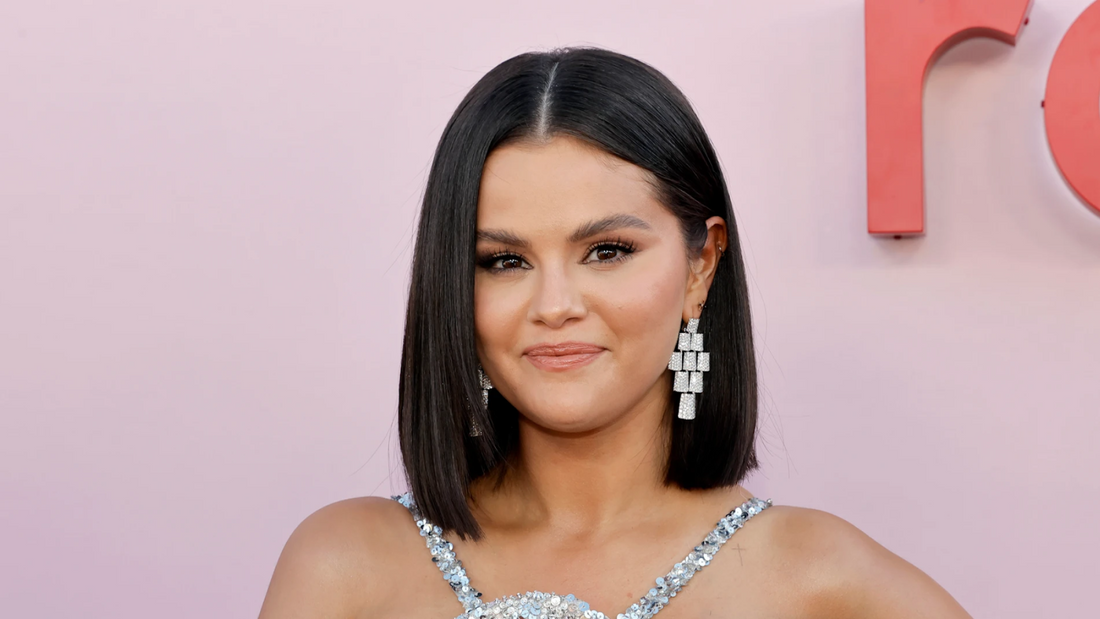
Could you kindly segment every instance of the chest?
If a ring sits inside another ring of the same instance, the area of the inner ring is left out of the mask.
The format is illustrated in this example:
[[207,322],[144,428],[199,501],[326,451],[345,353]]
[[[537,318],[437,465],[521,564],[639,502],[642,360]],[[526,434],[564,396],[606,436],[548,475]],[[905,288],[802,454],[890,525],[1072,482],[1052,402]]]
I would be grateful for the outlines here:
[[[673,564],[658,554],[642,552],[628,559],[610,555],[602,560],[586,555],[580,560],[570,560],[568,555],[510,554],[506,557],[478,557],[463,563],[468,579],[482,591],[482,603],[536,591],[557,594],[557,604],[546,597],[531,596],[510,605],[485,604],[485,617],[550,619],[585,615],[575,612],[583,601],[591,611],[600,611],[610,619],[615,619],[657,587],[656,574],[666,574],[658,566],[668,568]],[[746,619],[803,616],[794,588],[784,585],[782,571],[772,565],[763,549],[746,539],[743,544],[732,539],[672,597],[667,597],[657,619],[694,619],[705,617]],[[369,619],[454,619],[465,611],[450,586],[425,551],[424,566],[405,565],[408,576],[383,615],[372,614]],[[533,612],[530,602],[535,602],[539,611]]]
[[[490,528],[479,543],[449,542],[439,527],[421,517],[409,494],[396,498],[411,511],[426,547],[424,567],[402,562],[410,576],[393,580],[403,592],[387,591],[391,604],[381,604],[394,616],[412,617],[407,600],[415,600],[417,616],[521,619],[650,619],[660,612],[663,618],[723,616],[736,607],[739,617],[765,607],[760,597],[755,603],[748,596],[760,594],[762,573],[772,572],[767,541],[755,533],[734,537],[749,520],[769,507],[771,502],[753,498],[726,514],[704,538],[691,527],[647,526],[638,521],[596,537],[545,529],[541,532]],[[744,544],[756,545],[756,550],[746,562]]]

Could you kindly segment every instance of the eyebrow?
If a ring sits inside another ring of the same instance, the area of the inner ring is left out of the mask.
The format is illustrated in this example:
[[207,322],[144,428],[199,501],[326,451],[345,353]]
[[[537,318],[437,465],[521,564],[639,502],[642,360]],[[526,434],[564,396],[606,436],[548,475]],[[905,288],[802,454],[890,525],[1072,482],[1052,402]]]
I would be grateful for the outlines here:
[[[643,220],[633,215],[627,214],[616,214],[601,219],[588,222],[577,228],[569,237],[569,243],[576,243],[609,231],[626,228],[633,228],[643,230],[652,230],[651,226]],[[526,248],[530,245],[528,241],[509,231],[498,229],[487,229],[477,231],[477,240],[493,241],[521,248]]]

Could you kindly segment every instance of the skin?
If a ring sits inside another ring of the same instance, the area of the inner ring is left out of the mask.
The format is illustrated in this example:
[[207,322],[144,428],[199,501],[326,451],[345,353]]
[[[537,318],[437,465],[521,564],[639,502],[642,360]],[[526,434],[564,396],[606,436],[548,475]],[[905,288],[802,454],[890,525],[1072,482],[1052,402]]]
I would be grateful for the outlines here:
[[[480,481],[471,488],[471,506],[485,534],[478,542],[448,536],[484,601],[534,589],[574,594],[612,617],[628,608],[710,531],[721,516],[754,495],[741,486],[691,492],[661,484],[672,375],[665,368],[682,321],[699,315],[728,236],[725,222],[717,216],[707,220],[709,239],[698,256],[688,253],[676,219],[655,197],[645,171],[568,136],[512,144],[495,149],[486,163],[479,199],[475,316],[480,360],[496,389],[521,411],[519,464],[498,490]],[[970,617],[936,582],[841,518],[819,510],[776,505],[750,520],[660,614],[661,618],[735,617],[955,619]],[[433,563],[408,512],[394,501],[375,496],[336,502],[310,515],[292,534],[278,562],[260,614],[261,619],[327,617],[440,619],[463,611]],[[602,349],[587,365],[550,372],[523,351],[536,344],[568,341],[590,343]],[[587,224],[617,217],[620,224],[594,235],[578,234]]]

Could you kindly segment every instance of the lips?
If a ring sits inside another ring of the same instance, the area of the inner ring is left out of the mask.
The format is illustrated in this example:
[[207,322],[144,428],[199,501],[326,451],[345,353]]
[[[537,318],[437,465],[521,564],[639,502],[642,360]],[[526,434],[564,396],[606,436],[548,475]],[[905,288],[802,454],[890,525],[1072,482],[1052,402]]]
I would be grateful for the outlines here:
[[540,344],[526,348],[523,354],[537,368],[549,371],[564,371],[580,367],[593,361],[607,349],[602,347],[590,344],[578,342],[565,342],[557,344]]

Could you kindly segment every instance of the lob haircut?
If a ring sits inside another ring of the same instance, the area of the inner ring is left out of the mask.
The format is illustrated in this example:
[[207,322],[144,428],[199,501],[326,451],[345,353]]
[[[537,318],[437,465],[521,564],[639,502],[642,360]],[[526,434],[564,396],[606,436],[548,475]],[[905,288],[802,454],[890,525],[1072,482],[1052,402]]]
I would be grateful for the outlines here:
[[[757,415],[757,381],[746,276],[728,189],[712,145],[685,95],[660,72],[635,58],[591,46],[519,54],[494,67],[471,88],[446,125],[434,155],[421,208],[412,267],[399,380],[399,434],[403,462],[410,489],[424,517],[459,536],[479,539],[482,533],[467,503],[471,481],[495,471],[499,482],[518,448],[518,411],[494,389],[486,409],[481,404],[474,320],[475,235],[480,181],[487,156],[497,147],[515,140],[545,140],[557,134],[572,136],[648,171],[658,199],[678,218],[689,255],[697,257],[707,239],[706,218],[724,217],[729,231],[728,247],[717,266],[701,321],[712,363],[705,392],[698,396],[696,420],[684,421],[675,418],[676,400],[670,392],[671,442],[664,482],[692,490],[735,485],[758,466],[754,444]],[[482,428],[482,437],[467,436],[474,421]]]

